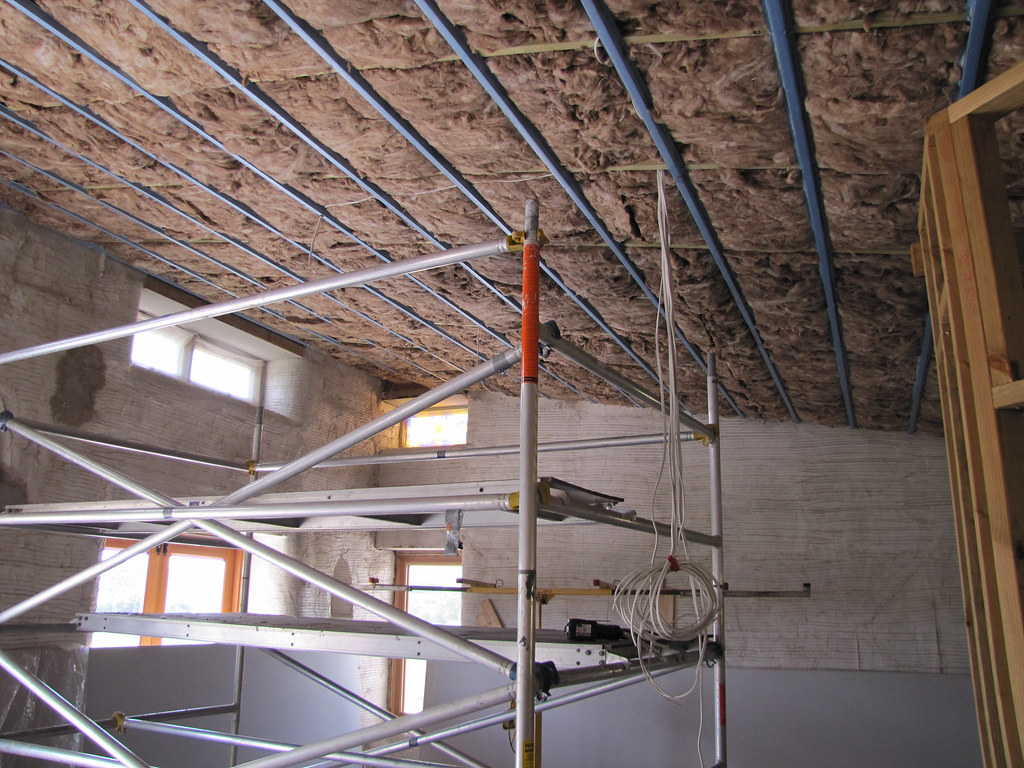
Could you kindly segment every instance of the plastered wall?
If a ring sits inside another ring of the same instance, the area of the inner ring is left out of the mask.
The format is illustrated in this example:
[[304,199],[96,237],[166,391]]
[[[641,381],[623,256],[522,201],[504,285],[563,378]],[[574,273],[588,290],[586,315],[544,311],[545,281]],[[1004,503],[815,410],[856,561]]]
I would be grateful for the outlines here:
[[[0,367],[0,404],[20,418],[71,427],[170,448],[242,460],[250,458],[256,407],[129,365],[129,338]],[[143,275],[108,258],[99,250],[29,223],[7,208],[0,208],[0,294],[3,298],[0,350],[8,350],[134,321]],[[379,381],[310,349],[302,359],[276,363],[268,391],[262,458],[268,461],[291,459],[369,420],[378,406]],[[0,504],[129,498],[127,494],[9,432],[0,433]],[[98,540],[38,532],[0,531],[0,606],[7,607],[94,563],[101,545]],[[247,482],[245,474],[178,463],[88,447],[81,450],[170,496],[229,492]],[[273,608],[272,592],[278,609],[330,616],[330,601],[258,564],[252,582],[264,591],[253,596]],[[307,554],[329,574],[348,553],[367,547],[363,560],[374,555],[368,536],[320,534],[314,557],[306,550],[314,545],[302,537],[275,543],[301,556]],[[358,467],[307,473],[279,487],[283,491],[375,485],[375,469]],[[88,583],[26,614],[19,621],[67,622],[76,612],[91,608],[94,586]],[[76,651],[56,667],[80,676],[81,654]],[[355,449],[371,453],[394,438],[386,434]],[[42,638],[30,635],[17,640],[22,645],[36,645]],[[0,674],[0,698],[4,691],[9,678]]]
[[[722,424],[726,578],[734,590],[800,590],[804,582],[812,583],[811,598],[732,599],[727,602],[727,640],[731,664],[747,667],[935,672],[967,672],[967,655],[944,445],[939,437],[732,419]],[[593,579],[612,581],[649,562],[651,536],[591,524],[570,529],[540,528],[538,586],[590,587]],[[657,485],[662,458],[658,446],[540,455],[540,473],[624,498],[640,514],[667,519],[666,484]],[[640,409],[541,400],[539,426],[541,441],[661,432],[660,416]],[[517,457],[383,466],[380,484],[390,485],[516,478]],[[464,567],[467,577],[516,584],[516,531],[464,529]],[[487,445],[514,443],[519,438],[517,401],[490,393],[474,393],[470,401],[470,444]],[[707,450],[698,443],[686,447],[687,525],[708,531]],[[543,608],[543,627],[560,629],[569,616],[617,621],[607,599],[558,597]],[[515,623],[514,598],[494,598],[498,614],[507,624]],[[479,612],[480,597],[468,596],[463,611],[470,622]],[[688,400],[699,404],[704,396],[695,392]]]

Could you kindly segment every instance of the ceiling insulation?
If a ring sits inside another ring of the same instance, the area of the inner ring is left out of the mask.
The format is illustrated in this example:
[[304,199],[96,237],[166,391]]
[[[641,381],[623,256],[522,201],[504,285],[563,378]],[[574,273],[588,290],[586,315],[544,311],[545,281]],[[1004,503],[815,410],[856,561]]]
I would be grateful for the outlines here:
[[[539,155],[415,1],[261,3],[247,1],[13,0],[0,4],[1,201],[43,224],[100,245],[115,256],[212,301],[496,237],[521,226],[525,198],[540,199],[542,227],[553,242],[543,250],[541,318],[556,320],[565,337],[652,390],[659,278],[656,173],[663,159],[582,5],[575,2],[440,0],[436,5],[544,142],[550,157]],[[923,122],[956,97],[969,27],[963,2],[794,2],[795,40],[835,275],[837,318],[845,349],[837,357],[808,204],[764,10],[759,2],[684,3],[605,0],[650,99],[652,116],[672,137],[713,233],[710,244],[668,178],[678,329],[701,358],[713,352],[730,399],[724,414],[900,430],[908,429],[926,309],[923,280],[911,275],[908,249],[915,240]],[[258,321],[388,380],[431,386],[518,342],[520,266],[514,258],[486,260],[313,297],[252,314]],[[1024,57],[1024,7],[1005,3],[994,9],[985,77],[995,76]],[[540,382],[546,396],[625,403],[616,389],[553,355]],[[1013,203],[1024,197],[1021,122],[1001,126]],[[696,359],[684,354],[680,395],[697,411],[703,399],[703,373]],[[941,429],[934,373],[928,374],[917,425]],[[389,122],[343,75],[354,72],[393,119]],[[287,14],[334,58],[332,66],[281,18]],[[837,361],[847,364],[852,408],[846,408]],[[711,250],[719,249],[737,288],[731,292]],[[518,387],[508,375],[486,385],[511,393]]]

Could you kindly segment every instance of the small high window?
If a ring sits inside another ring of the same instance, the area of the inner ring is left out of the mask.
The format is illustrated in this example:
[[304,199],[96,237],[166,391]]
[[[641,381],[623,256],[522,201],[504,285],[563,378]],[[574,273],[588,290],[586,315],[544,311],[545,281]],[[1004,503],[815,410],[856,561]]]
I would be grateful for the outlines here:
[[[205,319],[179,326],[141,332],[133,337],[131,359],[133,364],[251,403],[260,403],[265,362],[291,355],[288,351],[213,319]],[[140,301],[139,320],[182,312],[186,307],[151,291],[144,290]]]
[[462,445],[467,442],[468,426],[468,406],[465,396],[452,398],[405,420],[403,427],[403,446],[408,447],[425,447],[455,445]]

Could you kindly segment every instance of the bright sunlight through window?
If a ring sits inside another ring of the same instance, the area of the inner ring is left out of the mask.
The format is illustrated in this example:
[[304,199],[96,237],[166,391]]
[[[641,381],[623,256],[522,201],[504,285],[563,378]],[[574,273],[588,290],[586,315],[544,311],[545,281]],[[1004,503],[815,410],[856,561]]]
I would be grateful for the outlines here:
[[410,447],[418,447],[458,445],[467,443],[468,421],[468,408],[458,408],[423,412],[407,419],[405,423],[405,446]]

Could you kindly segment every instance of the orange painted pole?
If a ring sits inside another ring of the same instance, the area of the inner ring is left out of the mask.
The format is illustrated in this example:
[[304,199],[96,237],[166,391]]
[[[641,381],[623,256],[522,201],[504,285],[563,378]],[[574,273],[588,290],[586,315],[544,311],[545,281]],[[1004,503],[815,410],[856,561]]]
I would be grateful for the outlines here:
[[538,237],[539,206],[536,200],[531,199],[526,202],[526,221],[523,252],[523,300],[520,419],[519,563],[518,567],[516,697],[516,768],[536,768],[540,761],[536,753],[534,704],[536,696],[534,633],[537,613],[536,566],[538,497],[537,493],[538,431],[537,427],[539,334],[539,275],[540,247]]

